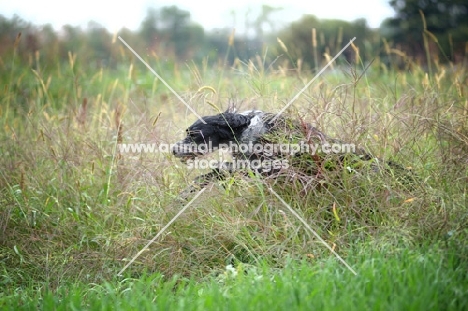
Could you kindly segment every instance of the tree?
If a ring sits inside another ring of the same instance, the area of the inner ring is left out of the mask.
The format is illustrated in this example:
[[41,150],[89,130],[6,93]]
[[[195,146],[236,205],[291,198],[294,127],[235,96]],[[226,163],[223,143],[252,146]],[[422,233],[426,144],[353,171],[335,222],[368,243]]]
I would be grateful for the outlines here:
[[200,48],[204,36],[204,32],[202,27],[191,22],[190,18],[190,14],[188,11],[182,10],[175,6],[163,7],[160,14],[163,30],[166,38],[168,38],[172,45],[175,53],[178,58],[183,58],[195,53],[194,51]]
[[151,46],[153,42],[157,33],[159,16],[159,11],[158,11],[153,8],[149,8],[147,11],[146,17],[145,18],[141,24],[139,32],[140,36]]
[[266,24],[270,27],[270,31],[275,29],[275,24],[269,19],[270,15],[276,11],[278,11],[282,10],[282,8],[269,6],[270,5],[262,5],[262,9],[260,14],[252,24],[256,32],[257,37],[261,39],[263,39],[263,32],[264,34],[263,28],[264,24]]
[[[365,19],[361,19],[351,22],[340,20],[321,20],[312,15],[305,15],[298,21],[294,22],[288,27],[279,33],[279,37],[287,48],[290,56],[293,60],[301,58],[310,68],[318,69],[326,59],[321,57],[326,53],[332,57],[342,49],[354,36],[359,39],[354,41],[354,45],[359,47],[361,58],[365,53],[365,43],[372,39],[372,32],[367,28]],[[353,49],[346,49],[343,55],[349,62],[354,62],[356,58],[352,57]],[[316,42],[312,42],[313,32],[314,28],[316,31]],[[314,53],[318,56],[316,60]]]
[[[403,49],[417,57],[424,52],[423,33],[425,30],[435,36],[441,53],[449,60],[453,59],[455,54],[463,51],[465,43],[468,39],[468,20],[466,17],[468,13],[468,2],[465,0],[392,0],[388,3],[394,8],[396,14],[395,18],[388,19],[383,23],[384,35],[395,43],[401,45]],[[436,43],[431,35],[432,42]],[[424,22],[422,17],[421,12],[424,16]]]
[[189,12],[180,9],[176,6],[169,7],[164,7],[160,10],[149,9],[145,18],[140,27],[140,34],[144,39],[150,48],[156,50],[160,53],[171,54],[175,54],[179,59],[183,59],[189,55],[193,55],[203,42],[204,34],[203,27],[191,22]]
[[2,15],[0,15],[0,55],[7,52],[11,52],[13,48],[13,42],[15,42],[18,37],[19,33],[24,33],[24,31],[32,28],[32,25],[23,20],[19,16],[15,15],[10,19],[8,19]]

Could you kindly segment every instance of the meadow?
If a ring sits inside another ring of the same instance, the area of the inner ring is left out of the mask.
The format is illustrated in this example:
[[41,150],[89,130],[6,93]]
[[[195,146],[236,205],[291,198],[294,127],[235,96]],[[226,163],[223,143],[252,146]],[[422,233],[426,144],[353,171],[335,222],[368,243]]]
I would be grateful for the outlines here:
[[[270,63],[260,56],[247,62],[237,61],[231,66],[206,61],[202,64],[172,62],[153,55],[143,55],[146,62],[177,92],[177,96],[117,40],[122,60],[112,68],[101,66],[69,51],[67,62],[45,63],[40,51],[26,59],[13,54],[1,58],[0,155],[0,307],[6,309],[171,309],[196,310],[295,309],[458,310],[468,309],[468,215],[467,211],[468,161],[468,109],[466,64],[440,64],[434,56],[430,68],[394,50],[370,63],[362,62],[357,50],[353,64],[339,59],[299,96],[285,113],[311,123],[329,135],[360,146],[383,161],[397,162],[413,176],[406,180],[396,172],[367,174],[338,172],[341,181],[311,188],[300,176],[290,175],[279,181],[236,174],[219,184],[211,184],[190,207],[119,276],[119,272],[186,204],[178,196],[202,170],[189,169],[168,152],[119,152],[119,143],[172,144],[185,136],[185,129],[197,119],[177,97],[181,96],[201,116],[217,114],[233,102],[241,109],[281,110],[317,73],[282,61]],[[267,188],[271,187],[358,273],[354,276]],[[402,70],[392,63],[397,59],[406,65]]]

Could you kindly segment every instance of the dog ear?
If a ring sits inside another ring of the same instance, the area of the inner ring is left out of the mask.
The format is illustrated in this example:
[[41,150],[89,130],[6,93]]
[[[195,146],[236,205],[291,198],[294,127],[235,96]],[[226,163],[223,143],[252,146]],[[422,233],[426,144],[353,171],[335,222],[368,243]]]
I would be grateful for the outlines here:
[[250,123],[251,118],[248,116],[232,113],[225,113],[218,115],[218,116],[215,121],[214,124],[220,127],[225,127],[235,129],[244,128],[242,127],[247,127]]
[[223,140],[227,140],[228,141],[240,136],[245,129],[249,126],[250,122],[250,117],[239,114],[228,113],[224,113],[216,116],[216,118],[212,120],[211,124],[216,127],[216,132],[217,136]]

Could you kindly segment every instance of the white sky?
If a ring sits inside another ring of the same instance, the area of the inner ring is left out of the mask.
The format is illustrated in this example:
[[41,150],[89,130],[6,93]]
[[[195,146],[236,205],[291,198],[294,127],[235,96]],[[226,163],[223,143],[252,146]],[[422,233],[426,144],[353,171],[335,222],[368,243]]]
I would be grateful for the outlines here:
[[[230,2],[219,0],[205,0],[193,1],[175,0],[171,1],[165,0],[158,1],[142,0],[115,1],[85,0],[70,1],[50,0],[0,0],[0,14],[10,19],[15,13],[23,19],[36,25],[51,24],[58,30],[65,24],[86,27],[88,22],[92,20],[99,23],[113,32],[125,27],[136,31],[145,16],[148,7],[159,7],[175,5],[182,9],[190,11],[192,21],[202,25],[205,29],[222,28],[226,27],[240,29],[244,29],[246,14],[250,8],[251,12],[248,18],[252,20],[259,15],[262,3],[284,9],[271,15],[271,20],[275,22],[275,27],[279,29],[291,22],[299,19],[305,14],[312,14],[322,19],[341,19],[350,21],[365,17],[370,27],[378,27],[383,19],[394,15],[394,11],[388,4],[389,0],[271,0],[267,1],[255,0],[238,0]],[[236,13],[235,21],[231,13],[234,9]]]

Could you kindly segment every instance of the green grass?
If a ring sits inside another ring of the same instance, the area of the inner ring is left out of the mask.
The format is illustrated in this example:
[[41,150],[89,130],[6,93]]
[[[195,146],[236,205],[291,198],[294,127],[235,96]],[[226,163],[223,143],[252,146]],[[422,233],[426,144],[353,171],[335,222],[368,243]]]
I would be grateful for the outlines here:
[[405,248],[366,248],[353,251],[348,258],[359,273],[356,277],[331,258],[318,260],[314,259],[299,262],[291,260],[281,269],[274,269],[266,265],[240,265],[205,278],[202,282],[178,276],[173,277],[167,280],[160,274],[143,275],[138,278],[115,279],[97,284],[88,284],[79,282],[66,284],[56,290],[51,290],[46,287],[36,288],[28,288],[5,293],[0,298],[0,306],[16,310],[41,309],[68,310],[72,309],[105,310],[117,309],[122,310],[146,309],[165,310],[283,310],[287,309],[366,310],[461,310],[468,308],[468,285],[466,273],[466,265],[460,266],[458,254],[448,252],[445,248],[431,247],[422,247],[416,250]]
[[[179,100],[143,66],[123,53],[120,67],[112,69],[95,69],[79,56],[70,55],[70,62],[42,68],[40,53],[32,63],[13,55],[2,57],[0,113],[0,258],[0,306],[12,309],[97,309],[155,308],[166,309],[244,309],[248,306],[256,309],[298,307],[328,309],[466,309],[468,249],[465,242],[468,237],[467,191],[468,117],[466,71],[463,67],[435,65],[433,77],[414,64],[408,72],[399,72],[376,60],[362,77],[364,66],[357,65],[325,73],[300,96],[286,113],[312,123],[331,136],[360,145],[379,158],[396,162],[412,170],[415,178],[407,181],[395,172],[349,174],[339,171],[324,177],[330,183],[313,188],[301,174],[289,174],[280,180],[261,180],[239,174],[225,181],[223,186],[211,185],[175,223],[126,270],[122,279],[116,276],[123,266],[153,238],[183,206],[178,194],[202,171],[188,169],[168,153],[118,154],[116,143],[172,143],[183,137],[185,128],[196,119]],[[210,115],[224,109],[231,98],[243,109],[257,108],[277,112],[313,77],[306,72],[298,73],[284,67],[266,71],[258,58],[247,64],[236,62],[234,68],[168,65],[149,56],[148,61],[200,115]],[[352,275],[268,190],[272,186],[300,216],[358,272],[358,276]],[[234,265],[237,277],[225,269],[228,264]]]

